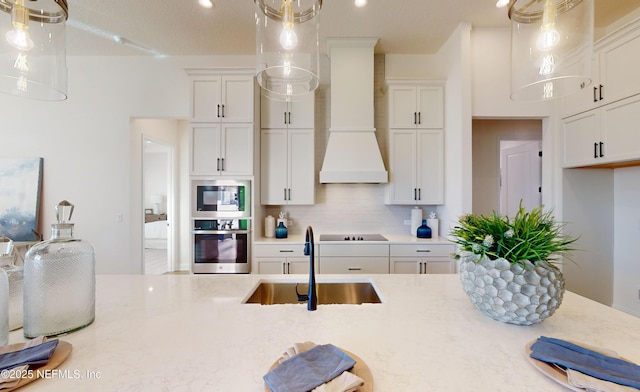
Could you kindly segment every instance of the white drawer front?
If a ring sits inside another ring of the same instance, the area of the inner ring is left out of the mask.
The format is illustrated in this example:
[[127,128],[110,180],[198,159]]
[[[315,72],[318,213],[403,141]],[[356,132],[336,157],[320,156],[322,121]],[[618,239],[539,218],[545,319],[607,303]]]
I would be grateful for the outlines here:
[[304,257],[304,243],[290,243],[286,244],[282,244],[254,244],[253,249],[253,253],[254,257],[283,257],[287,258],[292,257]]
[[339,257],[321,257],[319,261],[319,272],[323,274],[389,274],[389,261],[388,257],[347,257],[343,258]]
[[320,244],[318,247],[320,257],[328,256],[329,257],[374,257],[378,256],[389,257],[389,244],[382,245],[372,244]]
[[418,245],[390,245],[390,255],[393,257],[438,257],[451,256],[454,252],[454,244],[422,244]]

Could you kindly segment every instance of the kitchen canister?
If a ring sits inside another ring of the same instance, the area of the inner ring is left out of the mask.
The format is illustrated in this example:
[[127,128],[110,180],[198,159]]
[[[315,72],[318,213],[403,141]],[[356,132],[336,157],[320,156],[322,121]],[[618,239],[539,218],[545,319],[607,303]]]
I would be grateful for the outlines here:
[[269,238],[273,238],[275,234],[275,219],[273,216],[269,215],[265,218],[265,227],[264,229],[265,237]]
[[417,236],[417,230],[420,225],[421,225],[423,212],[421,208],[416,206],[411,211],[411,226],[410,231],[413,236]]
[[39,336],[54,336],[78,330],[91,324],[95,317],[95,255],[93,247],[86,241],[73,237],[74,224],[69,222],[75,206],[66,201],[63,201],[56,206],[57,223],[52,225],[52,239],[35,244],[25,255],[24,276],[24,307],[23,330],[25,338],[33,338]]

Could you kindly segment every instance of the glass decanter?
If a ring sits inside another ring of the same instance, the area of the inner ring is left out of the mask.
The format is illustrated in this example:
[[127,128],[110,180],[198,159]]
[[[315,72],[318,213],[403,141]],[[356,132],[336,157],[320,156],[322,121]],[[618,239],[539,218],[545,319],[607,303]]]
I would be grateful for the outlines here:
[[0,268],[4,270],[8,276],[9,290],[9,301],[8,306],[9,316],[9,331],[18,329],[22,327],[23,321],[23,267],[14,265],[15,257],[13,253],[13,241],[5,236],[0,237]]
[[25,256],[24,275],[24,322],[23,329],[25,338],[33,338],[39,336],[54,336],[74,331],[86,327],[95,320],[95,255],[93,247],[87,242],[73,237],[74,224],[70,222],[74,206],[65,200],[56,205],[57,223],[52,225],[52,238],[32,247]]

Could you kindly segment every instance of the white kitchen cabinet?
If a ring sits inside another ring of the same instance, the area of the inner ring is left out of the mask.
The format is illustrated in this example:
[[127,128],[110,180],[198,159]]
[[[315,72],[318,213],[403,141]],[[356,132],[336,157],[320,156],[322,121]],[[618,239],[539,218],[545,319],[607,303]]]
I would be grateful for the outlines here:
[[617,164],[632,161],[640,160],[640,134],[635,128],[640,122],[640,94],[564,119],[564,167],[571,167],[592,166],[608,164]]
[[455,247],[451,244],[422,244],[418,245],[390,245],[390,272],[397,274],[447,274],[456,272],[456,262],[452,255]]
[[284,243],[282,244],[255,244],[253,248],[254,260],[252,271],[259,274],[309,274],[309,256],[304,255],[304,243]]
[[190,136],[191,175],[199,175],[234,176],[251,175],[253,171],[253,124],[201,123],[203,124],[192,124]]
[[640,22],[636,22],[632,25],[619,31],[604,39],[595,46],[592,64],[592,83],[582,88],[578,93],[568,96],[563,101],[563,118],[606,105],[640,93],[640,80],[637,76],[637,71],[640,67]]
[[389,98],[389,128],[408,128],[431,129],[442,129],[444,126],[444,112],[443,108],[444,100],[444,91],[442,85],[427,82],[411,80],[401,81],[387,81]]
[[261,97],[261,129],[285,128],[312,129],[315,127],[315,119],[314,112],[315,108],[314,93],[306,94],[296,98],[294,101],[283,101],[270,99],[263,93]]
[[444,163],[443,150],[444,135],[442,129],[426,130],[404,129],[389,129],[389,181],[386,194],[386,204],[423,205],[444,204]]
[[315,198],[314,134],[313,129],[262,129],[261,134],[261,177],[262,181],[261,194],[261,203],[267,205],[282,205],[286,204],[293,205],[314,204]]
[[254,123],[254,84],[253,75],[198,75],[192,77],[192,105],[191,122],[212,122],[235,123]]

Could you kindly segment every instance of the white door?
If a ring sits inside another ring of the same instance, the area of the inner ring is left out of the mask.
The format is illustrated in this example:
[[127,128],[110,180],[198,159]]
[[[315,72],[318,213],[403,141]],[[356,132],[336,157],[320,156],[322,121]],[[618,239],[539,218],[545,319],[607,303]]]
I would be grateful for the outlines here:
[[522,200],[522,205],[527,211],[533,208],[541,205],[541,141],[533,141],[531,142],[525,142],[511,147],[501,148],[500,155],[500,169],[501,173],[500,190],[500,214],[512,217],[516,214]]

